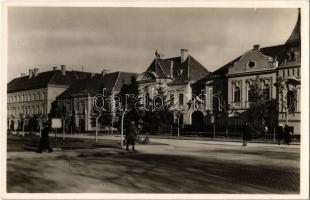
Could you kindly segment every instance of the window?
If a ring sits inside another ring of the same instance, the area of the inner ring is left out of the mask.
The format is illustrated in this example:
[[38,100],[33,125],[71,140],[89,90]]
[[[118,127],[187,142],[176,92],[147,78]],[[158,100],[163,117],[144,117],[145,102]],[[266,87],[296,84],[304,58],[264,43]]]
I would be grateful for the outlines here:
[[179,105],[183,105],[184,103],[184,97],[183,93],[180,93],[179,96]]
[[234,102],[240,102],[241,100],[241,94],[240,87],[239,86],[235,86],[234,91]]
[[290,69],[287,69],[287,76],[290,76]]
[[251,61],[248,63],[248,65],[251,69],[252,68],[255,66],[255,62]]
[[146,108],[149,108],[150,103],[149,105],[150,98],[150,95],[151,94],[147,93],[145,95],[145,104]]
[[40,95],[41,94],[37,93],[37,98],[35,99],[40,100]]
[[35,100],[35,94],[32,94],[32,100]]
[[269,85],[265,85],[263,89],[263,99],[266,100],[270,100],[270,89]]
[[43,92],[42,95],[42,100],[45,100],[45,92]]
[[300,70],[301,69],[297,68],[297,77],[300,77]]
[[297,60],[296,59],[296,53],[295,52],[291,52],[290,55],[290,59],[293,61]]
[[292,74],[294,77],[295,73],[295,69],[292,69]]
[[253,101],[255,97],[254,96],[254,92],[252,87],[250,86],[248,89],[248,102],[252,102]]
[[296,103],[295,105],[296,100],[295,93],[292,91],[288,91],[287,96],[287,108],[288,112],[295,112],[295,107]]

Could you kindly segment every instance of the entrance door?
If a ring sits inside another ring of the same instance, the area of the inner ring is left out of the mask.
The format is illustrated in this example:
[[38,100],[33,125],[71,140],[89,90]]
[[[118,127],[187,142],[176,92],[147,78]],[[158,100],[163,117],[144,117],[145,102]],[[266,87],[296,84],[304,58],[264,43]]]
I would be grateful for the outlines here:
[[195,131],[200,132],[204,131],[204,117],[203,113],[199,111],[196,111],[192,113],[192,130]]

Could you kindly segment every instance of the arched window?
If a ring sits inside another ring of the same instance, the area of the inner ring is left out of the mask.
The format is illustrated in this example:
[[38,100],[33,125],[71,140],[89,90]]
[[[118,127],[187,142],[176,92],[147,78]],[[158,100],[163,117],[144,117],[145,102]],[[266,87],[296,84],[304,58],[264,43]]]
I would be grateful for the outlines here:
[[296,108],[296,97],[294,92],[292,91],[288,91],[287,96],[287,106],[288,112],[295,112]]
[[235,86],[234,91],[234,102],[240,102],[241,100],[241,91],[239,86]]

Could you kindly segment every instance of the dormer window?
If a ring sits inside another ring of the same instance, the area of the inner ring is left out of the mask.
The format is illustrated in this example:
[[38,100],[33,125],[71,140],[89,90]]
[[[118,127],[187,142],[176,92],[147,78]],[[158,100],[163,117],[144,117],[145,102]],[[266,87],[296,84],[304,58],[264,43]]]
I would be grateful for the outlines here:
[[255,67],[255,62],[253,61],[249,61],[248,63],[248,67],[252,68]]
[[296,59],[296,53],[295,52],[291,52],[290,55],[290,60],[295,61]]

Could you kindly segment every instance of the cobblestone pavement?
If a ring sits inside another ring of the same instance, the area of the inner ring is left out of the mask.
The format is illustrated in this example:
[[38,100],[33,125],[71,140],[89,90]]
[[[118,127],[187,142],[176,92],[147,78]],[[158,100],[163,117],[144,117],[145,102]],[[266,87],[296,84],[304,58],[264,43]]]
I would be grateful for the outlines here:
[[118,144],[119,137],[112,136],[100,137],[99,143],[104,145],[106,141],[115,141],[115,146],[108,145],[102,148],[66,150],[40,154],[28,151],[11,152],[7,153],[7,164],[8,192],[80,192],[141,193],[220,193],[233,194],[237,193],[278,194],[299,194],[299,145],[287,145],[257,144],[251,143],[245,147],[241,146],[241,142],[223,142],[188,140],[151,139],[152,144],[144,145],[137,145],[138,152],[128,152],[120,148]]

